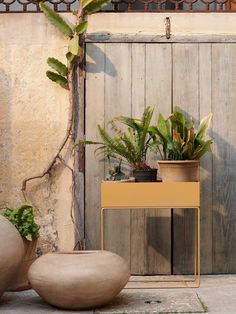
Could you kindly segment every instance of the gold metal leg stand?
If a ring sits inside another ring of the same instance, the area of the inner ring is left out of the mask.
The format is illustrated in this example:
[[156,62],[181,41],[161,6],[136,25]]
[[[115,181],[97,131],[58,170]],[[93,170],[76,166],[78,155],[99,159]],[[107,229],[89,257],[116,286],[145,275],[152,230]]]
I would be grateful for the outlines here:
[[101,250],[104,250],[104,213],[105,209],[103,208],[101,208]]
[[[149,286],[142,285],[134,286],[130,285],[125,287],[125,289],[162,289],[185,288],[196,288],[200,287],[200,207],[196,207],[194,210],[194,275],[192,279],[186,278],[164,278],[156,279],[152,278],[148,279],[130,279],[129,282],[144,283],[170,282],[180,282],[183,284],[178,286],[173,285],[167,286],[153,285]],[[101,208],[101,250],[105,249],[104,248],[104,218],[105,208]],[[187,285],[191,282],[196,284],[194,285]]]

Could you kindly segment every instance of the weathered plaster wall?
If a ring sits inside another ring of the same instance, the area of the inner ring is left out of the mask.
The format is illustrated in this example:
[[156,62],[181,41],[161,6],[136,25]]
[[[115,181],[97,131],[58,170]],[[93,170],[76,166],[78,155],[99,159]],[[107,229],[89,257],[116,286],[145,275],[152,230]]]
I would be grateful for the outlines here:
[[[55,153],[65,133],[69,106],[67,92],[47,79],[45,75],[47,68],[46,60],[48,56],[54,56],[65,61],[66,42],[64,37],[47,22],[43,14],[1,14],[0,19],[0,143],[1,150],[0,157],[0,205],[6,204],[10,207],[22,204],[21,186],[22,180],[26,177],[39,174],[46,166]],[[52,178],[37,180],[29,184],[29,195],[32,201],[40,211],[38,215],[38,220],[41,225],[41,241],[40,248],[44,251],[57,247],[61,249],[71,249],[74,245],[74,228],[70,217],[71,197],[71,172],[59,164],[54,171]],[[65,152],[67,161],[71,153]]]
[[[174,36],[184,35],[186,41],[187,36],[196,35],[216,35],[229,34],[234,35],[236,34],[235,21],[236,13],[182,13],[172,13],[168,12],[164,13],[142,13],[123,13],[119,14],[115,13],[106,13],[91,15],[89,18],[88,34],[110,34],[114,35],[119,34],[134,34],[139,35],[140,39],[144,35],[165,35],[166,16],[170,18],[171,28],[171,34]],[[132,23],[130,22],[131,18],[132,16]]]

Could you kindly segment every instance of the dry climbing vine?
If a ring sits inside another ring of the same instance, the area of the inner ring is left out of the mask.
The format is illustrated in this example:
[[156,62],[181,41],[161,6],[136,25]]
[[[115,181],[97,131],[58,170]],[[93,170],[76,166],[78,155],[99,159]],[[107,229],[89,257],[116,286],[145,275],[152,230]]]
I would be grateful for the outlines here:
[[[58,84],[64,89],[68,90],[69,96],[69,108],[67,126],[65,134],[56,152],[45,168],[41,173],[25,178],[22,182],[22,186],[21,190],[25,201],[27,202],[29,198],[27,194],[27,184],[31,181],[43,178],[47,176],[50,177],[54,166],[58,161],[71,171],[72,179],[72,192],[74,195],[75,183],[75,177],[73,168],[68,165],[62,156],[62,152],[70,139],[75,140],[73,123],[74,123],[75,98],[74,79],[77,74],[78,65],[81,64],[84,57],[84,37],[88,24],[86,19],[88,15],[95,13],[110,2],[110,0],[81,0],[80,5],[80,10],[73,12],[76,18],[76,23],[72,26],[67,23],[59,14],[55,12],[49,7],[42,2],[39,4],[41,9],[49,21],[60,31],[64,34],[68,41],[68,52],[66,53],[67,65],[64,64],[60,61],[52,57],[48,58],[47,63],[54,71],[47,71],[46,74],[49,79]],[[70,215],[76,229],[77,228],[73,216],[74,196],[73,194]],[[79,242],[80,249],[82,245]],[[79,234],[79,230],[75,231]]]

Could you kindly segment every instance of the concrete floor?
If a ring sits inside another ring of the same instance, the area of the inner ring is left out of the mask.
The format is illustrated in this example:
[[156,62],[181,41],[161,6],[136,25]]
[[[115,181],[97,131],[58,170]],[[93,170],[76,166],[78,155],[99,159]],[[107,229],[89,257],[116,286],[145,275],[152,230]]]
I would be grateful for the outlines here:
[[[89,311],[73,311],[72,313],[92,314],[93,313],[130,313],[157,313],[205,313],[203,312],[218,314],[236,314],[236,275],[221,275],[217,276],[201,276],[201,287],[198,289],[169,289],[147,290],[124,290],[109,304],[102,308]],[[16,314],[33,313],[37,314],[50,313],[67,313],[71,311],[60,310],[47,304],[32,290],[15,293],[8,292],[3,295],[0,302],[0,314]]]

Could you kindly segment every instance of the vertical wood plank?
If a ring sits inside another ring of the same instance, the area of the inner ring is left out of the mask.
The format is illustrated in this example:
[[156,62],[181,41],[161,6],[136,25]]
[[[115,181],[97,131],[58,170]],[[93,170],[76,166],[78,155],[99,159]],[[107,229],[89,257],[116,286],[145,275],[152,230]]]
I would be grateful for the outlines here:
[[[106,122],[115,116],[120,115],[131,115],[131,44],[115,43],[105,45],[105,52],[106,56],[105,61],[105,120]],[[113,211],[109,210],[109,212],[106,216],[105,221],[105,249],[115,252],[124,258],[130,265],[130,211],[126,210],[117,210]],[[108,170],[108,165],[106,162],[105,167],[107,173]]]
[[[191,115],[197,121],[213,109],[213,133],[216,143],[214,147],[215,155],[213,165],[211,155],[205,156],[202,160],[201,165],[202,235],[202,271],[206,273],[212,272],[235,272],[235,223],[234,205],[235,199],[233,190],[234,182],[235,147],[234,124],[235,109],[233,105],[235,101],[235,44],[214,44],[211,52],[211,44],[173,44],[173,104],[178,106],[187,114]],[[115,115],[124,114],[136,116],[140,115],[145,105],[155,105],[166,117],[171,112],[171,45],[161,44],[87,44],[88,54],[96,56],[96,62],[87,63],[88,70],[86,84],[86,125],[104,124],[104,110],[106,121]],[[171,233],[170,216],[166,217],[166,211],[156,210],[147,210],[146,213],[132,210],[131,218],[129,212],[119,213],[110,213],[111,217],[106,219],[106,248],[115,251],[130,261],[130,251],[132,256],[131,265],[134,273],[169,273],[171,257],[170,253]],[[93,154],[94,147],[86,147],[86,212],[85,216],[87,248],[96,249],[100,247],[100,223],[99,218],[100,182],[104,177],[104,163],[97,160]],[[182,272],[191,273],[193,268],[192,257],[192,215],[187,211],[175,210],[173,223],[174,229],[174,244],[173,267],[176,274]],[[96,139],[97,133],[96,129],[86,127],[86,137]],[[212,225],[212,194],[214,208]],[[106,57],[103,53],[106,45]],[[212,73],[211,70],[211,54],[212,56]],[[135,229],[141,232],[133,233]],[[211,233],[213,227],[213,240]],[[222,125],[228,126],[222,129]]]
[[[167,44],[146,44],[146,105],[155,106],[156,114],[159,110],[163,115],[168,116],[171,112],[171,99],[172,93],[171,74],[172,70],[171,57],[171,45]],[[147,258],[146,265],[146,273],[151,274],[170,274],[171,270],[171,213],[166,210],[156,209],[148,209],[146,212],[146,231],[147,235],[146,246],[146,254]],[[152,165],[156,167],[157,165],[157,155],[153,156]],[[156,120],[156,115],[154,121]]]
[[212,93],[213,115],[214,148],[213,171],[213,204],[214,208],[213,215],[213,273],[232,273],[236,271],[236,195],[235,191],[236,181],[236,174],[235,170],[236,160],[236,133],[235,128],[236,106],[235,107],[236,99],[236,44],[212,44]]
[[[201,273],[212,273],[212,209],[212,163],[213,155],[208,153],[201,160],[201,169],[200,173],[201,185]],[[209,113],[212,112],[212,103],[211,94],[212,90],[211,81],[211,50],[211,44],[199,44],[199,108],[200,120]],[[209,130],[209,136],[212,137],[212,132],[213,131]]]
[[[74,156],[74,194],[73,196],[75,201],[74,205],[75,227],[74,225],[75,233],[75,249],[85,249],[85,154],[84,147],[79,146],[79,150],[76,150]],[[85,138],[85,96],[84,92],[85,88],[85,73],[84,69],[85,63],[85,54],[83,54],[82,62],[78,64],[77,68],[74,71],[73,75],[75,82],[74,90],[73,94],[74,108],[74,126],[75,142],[77,143]]]
[[[173,44],[173,102],[174,106],[178,106],[186,115],[188,117],[193,117],[195,121],[199,121],[199,85],[198,68],[199,64],[198,55],[198,44]],[[184,210],[180,209],[174,209],[173,222],[173,273],[193,273],[193,212],[188,209]]]
[[[132,56],[131,54],[132,65],[131,63],[132,68],[131,79],[132,83],[131,87],[132,117],[141,117],[145,107],[145,67],[146,69],[145,62],[146,55],[145,50],[145,44],[139,44],[134,43],[136,44],[132,44]],[[130,238],[131,244],[131,274],[145,274],[146,270],[146,229],[145,210],[139,209],[131,209],[131,233]]]
[[[104,44],[86,44],[86,50],[87,54],[86,59],[86,117],[86,139],[97,141],[100,140],[96,126],[98,124],[104,126],[104,75],[105,59]],[[86,181],[85,185],[86,189],[85,198],[86,202],[85,207],[85,226],[86,248],[89,249],[100,249],[100,184],[104,177],[104,161],[95,157],[94,152],[95,146],[86,145],[86,158],[85,167]]]

